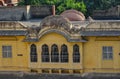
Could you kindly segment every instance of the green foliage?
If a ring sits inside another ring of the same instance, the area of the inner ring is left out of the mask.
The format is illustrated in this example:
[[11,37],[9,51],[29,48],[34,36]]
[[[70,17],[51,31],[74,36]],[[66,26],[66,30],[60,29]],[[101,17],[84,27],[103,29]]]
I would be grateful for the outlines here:
[[[55,5],[56,7],[56,13],[59,14],[65,10],[71,9],[75,9],[82,12],[88,16],[90,16],[92,14],[93,10],[104,10],[109,8],[113,6],[120,5],[120,0],[27,0],[29,1],[28,4],[31,5]],[[25,5],[25,4],[24,0],[21,0],[18,5]]]
[[20,0],[20,3],[19,1],[18,6],[25,5],[25,1],[24,0]]
[[[40,5],[40,0],[29,0],[28,3],[30,5]],[[20,5],[25,5],[25,1],[23,0],[22,0],[17,4]]]
[[30,4],[33,5],[40,5],[40,1],[38,0],[30,0]]
[[[86,13],[86,7],[83,1],[78,2],[77,0],[29,0],[28,4],[29,2],[29,5],[55,5],[56,7],[56,13],[59,14],[65,10],[71,9],[75,9],[80,11],[84,13]],[[25,4],[24,0],[20,0],[22,1],[18,4],[21,5],[25,5]]]
[[39,0],[41,5],[55,5],[61,1],[59,0]]
[[83,1],[82,2],[78,2],[75,0],[61,0],[61,4],[57,7],[57,14],[59,14],[65,10],[71,9],[75,9],[84,13],[85,15],[86,11],[86,7]]
[[[120,0],[84,0],[85,4],[87,8],[87,15],[91,15],[94,9],[95,10],[105,10],[117,5],[120,5]],[[79,0],[79,1],[80,1],[81,0]]]

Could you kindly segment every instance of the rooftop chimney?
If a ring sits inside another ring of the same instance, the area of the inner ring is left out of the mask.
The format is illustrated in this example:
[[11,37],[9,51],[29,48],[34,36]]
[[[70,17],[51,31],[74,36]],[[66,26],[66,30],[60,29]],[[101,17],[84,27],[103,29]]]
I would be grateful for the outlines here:
[[53,5],[52,8],[52,14],[55,15],[55,5]]

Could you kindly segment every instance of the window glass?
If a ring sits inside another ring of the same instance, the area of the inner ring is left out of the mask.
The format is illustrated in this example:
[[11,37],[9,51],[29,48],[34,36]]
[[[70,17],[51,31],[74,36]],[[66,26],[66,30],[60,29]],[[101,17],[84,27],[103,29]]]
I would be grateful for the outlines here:
[[30,58],[31,62],[37,62],[37,52],[36,45],[32,44],[30,48]]
[[80,58],[79,47],[76,43],[73,47],[73,62],[75,63],[80,62]]
[[68,62],[68,50],[66,45],[64,43],[61,47],[61,62]]
[[55,44],[53,44],[51,48],[51,62],[59,62],[59,57],[58,46]]
[[103,59],[113,59],[113,50],[112,46],[103,46],[102,50],[103,52]]
[[10,46],[2,46],[2,57],[5,58],[11,58],[12,56],[12,47]]
[[42,44],[42,62],[49,62],[50,61],[49,56],[49,50],[48,45],[44,44],[43,46]]

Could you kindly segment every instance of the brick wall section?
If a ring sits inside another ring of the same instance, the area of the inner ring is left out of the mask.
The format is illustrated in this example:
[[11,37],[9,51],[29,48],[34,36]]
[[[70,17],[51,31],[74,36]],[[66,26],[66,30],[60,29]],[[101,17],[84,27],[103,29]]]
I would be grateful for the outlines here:
[[120,5],[118,5],[118,6],[110,8],[111,9],[105,10],[95,10],[93,13],[92,17],[95,18],[109,18],[107,19],[111,18],[115,19],[113,18],[120,19]]
[[31,6],[30,10],[30,14],[32,18],[42,18],[48,16],[48,15],[52,15],[53,14],[52,11],[52,6]]
[[0,21],[16,21],[25,20],[29,20],[31,18],[44,18],[45,17],[53,14],[52,10],[52,6],[15,6],[11,7],[0,7]]
[[[27,11],[27,7],[26,6],[23,6],[19,7],[0,7],[0,20],[4,21],[2,20],[6,21],[7,20],[11,21],[12,20],[16,21],[24,19],[25,19],[29,18],[26,16],[28,16]],[[25,16],[24,18],[22,17]]]

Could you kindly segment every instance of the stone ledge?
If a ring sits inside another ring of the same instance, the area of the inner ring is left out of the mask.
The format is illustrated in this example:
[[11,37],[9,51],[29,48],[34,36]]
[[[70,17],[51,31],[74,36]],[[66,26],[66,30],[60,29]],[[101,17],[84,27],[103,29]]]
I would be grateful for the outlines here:
[[79,74],[43,74],[31,73],[17,72],[0,72],[0,79],[120,79],[120,73],[85,73],[81,75]]

